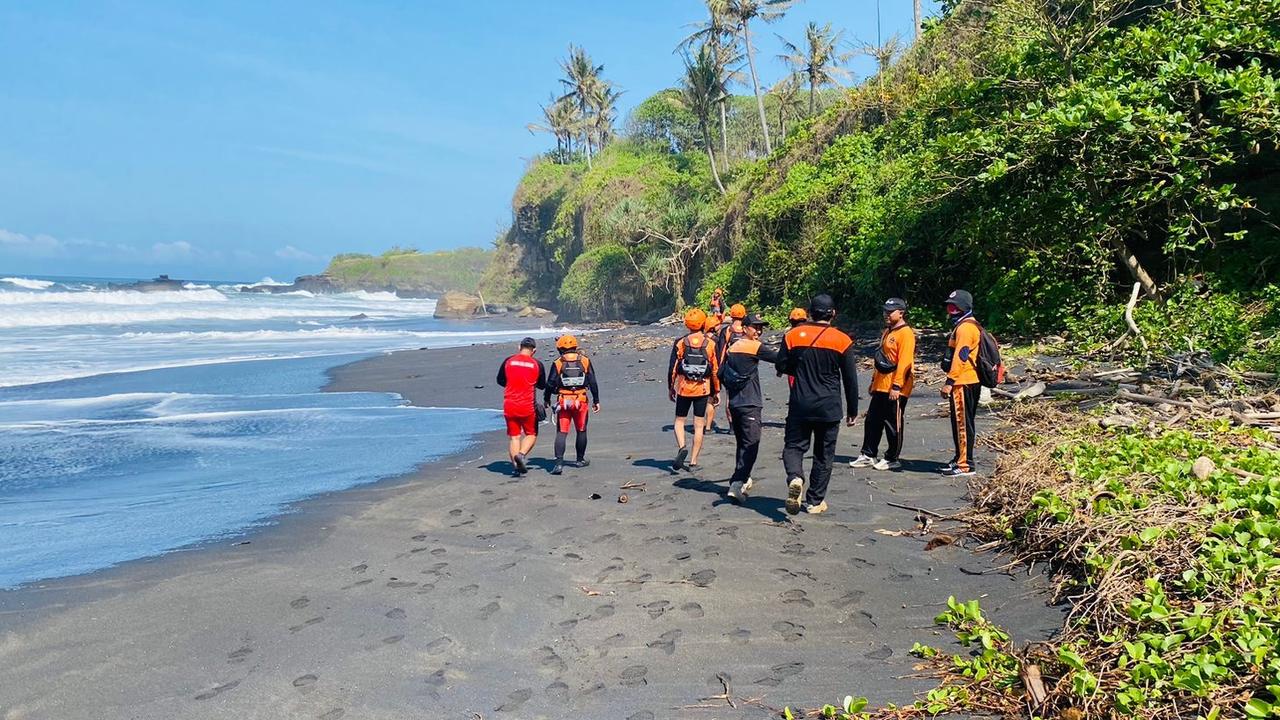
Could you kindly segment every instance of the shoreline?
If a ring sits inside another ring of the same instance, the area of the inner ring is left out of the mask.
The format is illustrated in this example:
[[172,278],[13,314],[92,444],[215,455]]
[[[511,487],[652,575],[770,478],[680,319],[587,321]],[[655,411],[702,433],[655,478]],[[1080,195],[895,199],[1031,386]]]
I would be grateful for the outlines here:
[[[592,418],[591,468],[548,476],[550,436],[540,438],[530,476],[518,482],[506,475],[505,438],[499,427],[479,434],[468,448],[398,477],[301,501],[267,527],[250,530],[247,545],[207,545],[21,591],[32,604],[14,608],[14,593],[0,593],[0,656],[15,682],[0,690],[5,717],[257,717],[255,708],[279,707],[276,717],[399,717],[426,702],[444,718],[504,712],[513,717],[665,717],[684,705],[723,691],[716,674],[728,677],[736,695],[765,697],[769,705],[814,705],[852,693],[879,702],[908,702],[931,682],[910,677],[910,642],[946,640],[930,623],[945,595],[1006,597],[991,614],[1028,640],[1059,628],[1060,613],[1031,599],[1039,583],[1000,576],[970,576],[958,568],[992,568],[995,559],[948,546],[925,554],[920,540],[879,536],[873,529],[911,527],[910,514],[858,499],[886,495],[928,508],[957,500],[960,487],[914,487],[918,472],[870,476],[837,466],[832,482],[832,513],[781,524],[780,429],[767,426],[756,476],[764,485],[746,508],[729,505],[721,497],[732,461],[732,438],[709,435],[702,477],[668,473],[670,406],[660,389],[671,328],[630,328],[583,338],[601,373],[603,413]],[[490,344],[388,353],[330,369],[327,390],[393,391],[415,405],[476,406],[475,397],[498,403],[492,375],[511,347]],[[938,442],[940,421],[916,417],[932,405],[922,400],[910,415],[909,453]],[[55,692],[45,674],[80,673],[76,688]],[[617,488],[628,481],[646,483],[625,506],[616,503]],[[840,458],[847,458],[855,434],[841,435]],[[766,395],[784,392],[769,372]],[[768,716],[740,706],[734,717]],[[765,419],[781,421],[775,401]]]

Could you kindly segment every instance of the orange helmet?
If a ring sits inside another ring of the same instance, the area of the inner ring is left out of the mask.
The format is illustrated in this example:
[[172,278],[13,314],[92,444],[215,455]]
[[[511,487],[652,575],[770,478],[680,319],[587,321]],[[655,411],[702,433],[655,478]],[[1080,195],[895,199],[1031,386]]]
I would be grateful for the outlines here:
[[684,317],[684,322],[687,328],[691,331],[699,331],[703,329],[707,319],[707,314],[699,308],[694,307],[687,311]]
[[789,321],[806,321],[808,317],[806,310],[802,308],[794,308],[789,315]]
[[573,350],[578,348],[578,342],[575,336],[570,334],[566,334],[557,339],[556,344],[557,349],[562,350]]
[[739,303],[731,306],[730,309],[729,314],[732,319],[743,319],[747,316],[747,311],[744,305]]
[[721,320],[719,316],[710,313],[707,317],[702,329],[707,332],[710,332],[719,327]]

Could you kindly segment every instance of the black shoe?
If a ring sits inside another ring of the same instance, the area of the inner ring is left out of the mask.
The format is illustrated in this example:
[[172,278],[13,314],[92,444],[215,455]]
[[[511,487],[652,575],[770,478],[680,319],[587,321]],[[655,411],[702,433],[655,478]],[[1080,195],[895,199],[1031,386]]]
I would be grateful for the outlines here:
[[563,471],[563,461],[557,459],[549,473],[553,475],[561,475]]
[[677,471],[683,469],[685,465],[685,460],[688,455],[688,451],[685,447],[680,447],[672,464],[672,468]]
[[521,453],[514,456],[514,462],[517,472],[521,474],[527,473],[528,469],[525,455]]
[[576,467],[580,468],[584,468],[590,466],[590,461],[585,458],[581,458],[576,461]]
[[691,472],[697,472],[701,470],[701,465],[694,463],[690,463],[692,464],[687,465],[687,469]]

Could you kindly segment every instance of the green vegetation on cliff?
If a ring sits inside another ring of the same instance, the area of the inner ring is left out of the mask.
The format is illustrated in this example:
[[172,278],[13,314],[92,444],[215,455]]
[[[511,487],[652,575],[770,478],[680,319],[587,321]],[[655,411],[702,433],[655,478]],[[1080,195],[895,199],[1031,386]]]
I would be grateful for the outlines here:
[[493,251],[476,248],[462,248],[454,250],[424,253],[415,249],[396,247],[376,256],[354,253],[335,255],[323,274],[344,288],[372,290],[376,289],[417,291],[427,293],[441,293],[451,290],[475,292],[481,277],[493,256]]
[[[498,242],[498,259],[486,282],[499,290],[587,317],[656,315],[707,296],[716,285],[759,309],[784,310],[820,290],[832,292],[847,315],[869,317],[890,293],[930,309],[953,287],[968,287],[979,299],[979,312],[1002,332],[1068,332],[1080,347],[1100,345],[1123,334],[1122,308],[1135,282],[1143,294],[1136,315],[1149,347],[1129,343],[1131,352],[1160,356],[1209,350],[1216,359],[1274,366],[1280,356],[1275,336],[1280,326],[1280,234],[1274,221],[1280,202],[1280,0],[1185,0],[1170,4],[1101,0],[1048,5],[1030,0],[967,0],[944,4],[945,16],[930,23],[918,43],[858,88],[818,97],[816,115],[805,120],[803,83],[784,81],[763,96],[766,122],[778,148],[765,158],[755,97],[721,97],[724,117],[698,115],[709,108],[692,101],[690,79],[702,56],[690,52],[683,86],[657,94],[635,108],[621,137],[604,146],[589,169],[577,155],[562,153],[533,163],[514,197],[514,226]],[[735,50],[733,22],[717,41]],[[728,194],[719,193],[709,163],[715,162]]]

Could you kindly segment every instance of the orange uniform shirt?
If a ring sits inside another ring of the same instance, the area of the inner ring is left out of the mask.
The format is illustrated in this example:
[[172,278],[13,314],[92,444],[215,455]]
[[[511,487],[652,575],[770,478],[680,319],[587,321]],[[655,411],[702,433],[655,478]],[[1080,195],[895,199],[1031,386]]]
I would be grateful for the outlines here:
[[947,376],[953,385],[966,385],[979,383],[976,367],[977,356],[981,339],[981,333],[977,322],[966,319],[957,324],[949,338],[948,345],[951,351],[951,362]]
[[914,374],[913,370],[916,340],[914,331],[905,324],[899,327],[885,330],[882,335],[881,348],[888,360],[897,364],[896,370],[889,373],[883,373],[878,370],[874,371],[870,388],[871,392],[888,392],[894,387],[898,387],[903,397],[909,397],[914,387]]

